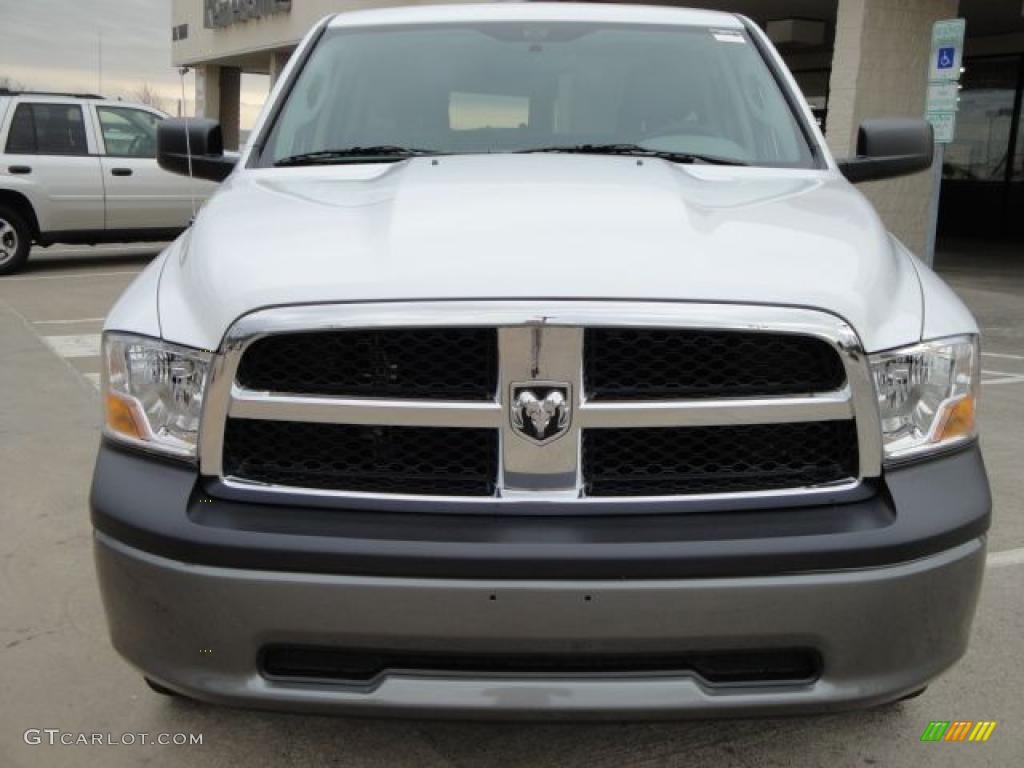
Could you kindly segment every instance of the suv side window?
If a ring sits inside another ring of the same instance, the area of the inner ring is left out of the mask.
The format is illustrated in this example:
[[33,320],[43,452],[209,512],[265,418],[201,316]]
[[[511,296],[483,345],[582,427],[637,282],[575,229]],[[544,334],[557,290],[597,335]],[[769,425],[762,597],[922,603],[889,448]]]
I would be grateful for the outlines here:
[[82,107],[78,105],[39,103],[19,103],[11,123],[6,149],[7,154],[88,155],[87,142]]
[[159,116],[146,111],[129,108],[97,106],[97,110],[107,155],[112,156],[142,158],[156,158],[156,137],[157,127],[161,120]]

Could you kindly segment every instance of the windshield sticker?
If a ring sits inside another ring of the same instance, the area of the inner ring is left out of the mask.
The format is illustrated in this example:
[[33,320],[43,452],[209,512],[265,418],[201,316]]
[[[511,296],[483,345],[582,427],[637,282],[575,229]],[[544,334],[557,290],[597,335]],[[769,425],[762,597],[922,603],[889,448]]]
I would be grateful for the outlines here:
[[713,36],[718,42],[736,43],[745,44],[745,38],[741,32],[729,30],[710,30]]

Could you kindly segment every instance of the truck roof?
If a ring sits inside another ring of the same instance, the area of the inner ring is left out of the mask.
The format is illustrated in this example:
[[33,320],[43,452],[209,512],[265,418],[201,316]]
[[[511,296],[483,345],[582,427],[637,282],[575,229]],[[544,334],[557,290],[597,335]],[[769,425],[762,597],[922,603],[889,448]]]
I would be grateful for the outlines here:
[[353,11],[339,14],[333,17],[328,25],[333,28],[376,25],[486,21],[518,21],[531,20],[551,22],[562,21],[621,23],[643,23],[688,26],[702,26],[739,29],[743,26],[741,18],[732,13],[695,9],[660,6],[603,4],[599,3],[557,3],[502,2],[483,4],[407,6]]

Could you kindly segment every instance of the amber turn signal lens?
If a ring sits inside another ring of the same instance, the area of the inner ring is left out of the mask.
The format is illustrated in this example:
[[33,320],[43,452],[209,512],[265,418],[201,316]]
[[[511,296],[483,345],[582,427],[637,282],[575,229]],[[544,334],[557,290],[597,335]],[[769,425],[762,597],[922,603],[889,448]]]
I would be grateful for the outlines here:
[[106,395],[106,423],[108,428],[115,433],[140,440],[145,439],[145,433],[141,428],[131,403],[118,395],[112,393]]
[[935,441],[946,440],[953,438],[972,435],[975,430],[976,400],[975,395],[967,395],[946,408],[942,423],[936,434]]

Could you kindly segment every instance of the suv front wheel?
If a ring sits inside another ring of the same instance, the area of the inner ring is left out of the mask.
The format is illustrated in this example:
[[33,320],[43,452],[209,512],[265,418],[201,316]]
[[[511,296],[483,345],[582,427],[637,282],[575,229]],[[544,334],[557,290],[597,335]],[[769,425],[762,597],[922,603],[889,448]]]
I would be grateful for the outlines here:
[[28,226],[20,214],[13,209],[6,206],[0,205],[0,276],[12,274],[21,270],[27,262],[31,245],[31,233]]

